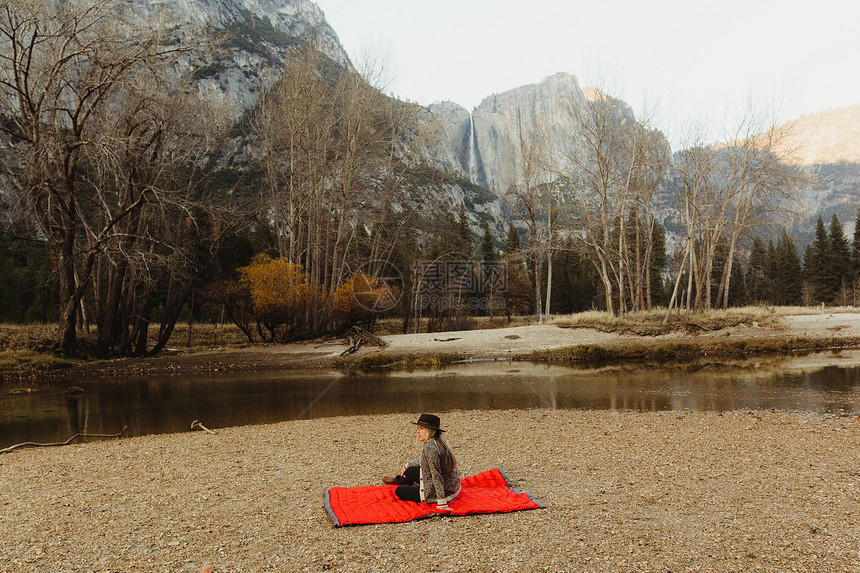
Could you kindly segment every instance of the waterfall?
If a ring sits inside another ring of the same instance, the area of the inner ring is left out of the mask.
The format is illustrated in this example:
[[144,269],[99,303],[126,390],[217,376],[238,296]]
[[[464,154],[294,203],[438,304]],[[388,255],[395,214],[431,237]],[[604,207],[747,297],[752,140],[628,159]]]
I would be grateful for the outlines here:
[[470,112],[470,125],[469,154],[469,160],[468,164],[469,170],[469,178],[472,184],[476,184],[477,178],[477,165],[476,142],[476,136],[474,124],[474,117],[472,112]]

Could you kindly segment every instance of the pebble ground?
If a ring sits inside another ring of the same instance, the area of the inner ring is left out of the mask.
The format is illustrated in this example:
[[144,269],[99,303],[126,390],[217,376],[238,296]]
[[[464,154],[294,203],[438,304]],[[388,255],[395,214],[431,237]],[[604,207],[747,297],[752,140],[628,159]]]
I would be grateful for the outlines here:
[[641,413],[550,410],[519,411],[453,411],[441,415],[465,476],[500,465],[518,489],[529,492],[548,508],[508,514],[437,518],[411,523],[334,528],[322,505],[327,487],[375,484],[418,453],[412,422],[419,413],[307,420],[170,435],[147,436],[45,449],[20,449],[0,456],[0,572],[195,572],[211,567],[214,573],[268,571],[496,571],[500,572],[647,571],[860,571],[860,420],[776,412],[700,413],[678,412]]

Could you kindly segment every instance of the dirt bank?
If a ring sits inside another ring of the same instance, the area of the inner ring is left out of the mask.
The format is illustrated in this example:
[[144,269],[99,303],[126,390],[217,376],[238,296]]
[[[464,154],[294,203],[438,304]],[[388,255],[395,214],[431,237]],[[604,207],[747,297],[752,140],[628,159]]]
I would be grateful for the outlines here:
[[422,563],[437,571],[823,571],[859,571],[860,566],[860,419],[824,418],[780,412],[702,413],[635,413],[536,410],[442,413],[464,475],[501,465],[519,489],[531,492],[547,509],[507,514],[432,519],[408,524],[334,528],[322,506],[327,487],[374,484],[416,453],[411,414],[323,419],[219,430],[215,436],[201,432],[152,436],[47,449],[18,450],[0,457],[0,571],[148,571],[195,572],[210,564],[216,573],[258,571],[403,571]]
[[362,346],[359,351],[346,357],[342,356],[347,347],[344,340],[315,341],[281,345],[265,345],[241,347],[230,346],[194,351],[167,350],[157,357],[144,359],[122,359],[97,363],[53,372],[51,376],[73,379],[80,376],[103,376],[149,374],[176,374],[219,371],[245,371],[302,368],[333,368],[350,367],[363,360],[377,359],[383,363],[396,357],[431,357],[443,355],[450,359],[487,359],[491,358],[526,359],[535,353],[585,345],[607,348],[680,344],[691,345],[726,344],[732,341],[767,342],[776,352],[782,348],[779,342],[800,339],[814,341],[818,348],[838,348],[846,344],[854,347],[860,344],[860,314],[841,313],[791,316],[782,317],[780,327],[736,326],[687,334],[682,332],[648,336],[604,332],[591,328],[572,328],[553,325],[535,325],[436,333],[386,335],[381,337],[386,344],[384,348],[368,345]]

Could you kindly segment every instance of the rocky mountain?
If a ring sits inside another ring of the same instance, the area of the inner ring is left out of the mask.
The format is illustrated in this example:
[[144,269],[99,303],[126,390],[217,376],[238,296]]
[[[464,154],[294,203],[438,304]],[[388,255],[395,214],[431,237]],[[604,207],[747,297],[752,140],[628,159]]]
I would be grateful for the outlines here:
[[[533,130],[538,116],[549,135],[559,146],[568,142],[573,128],[567,109],[590,97],[604,97],[588,88],[581,89],[575,77],[561,72],[538,83],[488,96],[471,112],[454,102],[433,103],[428,109],[442,124],[447,135],[442,144],[453,158],[462,175],[475,184],[484,187],[503,199],[515,162],[509,150],[515,147],[520,133]],[[816,220],[821,216],[828,225],[835,212],[850,238],[853,234],[860,200],[860,104],[805,116],[780,126],[785,135],[775,150],[805,175],[807,182],[792,199],[783,204],[793,215],[782,220],[801,249],[813,238]],[[657,200],[658,218],[669,231],[669,244],[673,242],[672,231],[678,226],[672,204],[674,192],[668,188]]]
[[[446,135],[441,145],[457,162],[456,168],[471,182],[486,189],[498,198],[497,202],[501,211],[509,200],[508,187],[516,177],[517,161],[516,155],[521,135],[527,138],[539,128],[546,138],[555,157],[563,163],[564,155],[572,152],[574,134],[578,132],[571,112],[586,102],[609,97],[595,88],[581,88],[575,76],[567,73],[557,73],[535,84],[518,87],[505,92],[488,96],[471,112],[456,103],[445,102],[429,105],[428,109],[442,125]],[[673,194],[665,189],[655,200],[658,218],[670,232],[676,226],[670,221],[677,218],[672,208]],[[616,100],[617,108],[624,120],[635,121],[633,110],[624,102]]]
[[498,194],[502,194],[514,175],[515,163],[510,150],[516,149],[521,134],[528,134],[536,130],[538,120],[548,139],[559,143],[568,141],[572,128],[567,106],[578,106],[585,96],[575,77],[566,73],[559,73],[545,79],[539,83],[520,87],[498,94],[487,96],[471,113],[457,103],[449,102],[429,105],[429,110],[442,122],[448,135],[446,142],[450,152],[456,157],[462,170],[469,180]]
[[[352,64],[336,33],[317,4],[309,0],[179,0],[172,2],[157,0],[140,0],[123,5],[127,18],[159,23],[167,36],[193,43],[208,37],[221,37],[227,39],[213,48],[194,52],[185,59],[180,74],[192,73],[200,91],[215,100],[223,100],[234,119],[240,122],[254,107],[260,94],[275,82],[283,69],[283,62],[300,43],[310,40],[326,56],[338,65],[351,68]],[[489,221],[499,236],[503,236],[505,229],[499,202],[479,186],[471,184],[458,169],[459,163],[447,147],[443,146],[426,161],[452,175],[442,187],[431,190],[429,199],[433,205],[457,214],[460,205],[465,204],[473,231],[479,233],[483,220]],[[248,165],[253,154],[254,141],[236,139],[230,166],[241,171]]]
[[129,3],[129,10],[133,10],[135,17],[169,23],[170,31],[188,42],[196,34],[224,34],[228,40],[222,48],[197,54],[185,63],[196,68],[194,73],[201,91],[220,95],[232,102],[237,118],[256,103],[259,90],[264,89],[277,78],[283,62],[292,48],[305,38],[312,38],[319,50],[340,65],[351,66],[349,59],[332,27],[327,22],[321,9],[311,0],[181,0],[170,2],[155,1]]
[[[167,33],[186,40],[211,34],[226,34],[227,40],[221,48],[199,53],[185,61],[186,73],[192,70],[201,91],[229,100],[238,121],[256,104],[259,94],[275,81],[292,48],[309,37],[336,64],[351,67],[350,60],[318,5],[309,0],[142,0],[123,4],[130,17],[160,23]],[[453,101],[429,105],[426,112],[440,123],[443,140],[430,160],[439,170],[451,174],[444,186],[433,193],[434,205],[456,212],[465,203],[473,229],[478,232],[483,221],[489,221],[500,238],[505,231],[504,196],[516,163],[509,150],[515,148],[521,133],[530,133],[539,120],[549,139],[563,146],[573,130],[568,108],[579,105],[589,97],[604,97],[581,87],[574,76],[561,72],[539,82],[488,96],[471,112]],[[851,234],[860,200],[860,105],[799,118],[790,124],[792,136],[785,141],[786,150],[793,149],[791,161],[808,176],[810,182],[799,195],[793,209],[802,214],[790,229],[803,242],[814,230],[815,219],[821,215],[827,222],[834,212]],[[658,218],[665,223],[672,219],[670,189],[660,202]]]
[[[229,33],[228,48],[209,55],[210,59],[196,74],[201,91],[218,94],[232,101],[237,120],[256,104],[259,91],[275,81],[285,57],[289,56],[290,48],[310,37],[322,52],[338,64],[347,67],[352,65],[335,32],[327,22],[321,9],[310,0],[182,0],[168,8],[161,4],[159,10],[172,10],[171,20],[181,29],[201,28]],[[479,233],[483,221],[488,221],[499,237],[504,235],[505,225],[499,200],[485,189],[469,182],[465,172],[457,171],[461,163],[449,146],[443,144],[428,161],[453,177],[429,198],[436,205],[457,214],[460,205],[465,204],[473,232]]]
[[[500,238],[505,231],[504,196],[516,165],[509,149],[516,147],[520,134],[534,130],[538,118],[549,139],[560,145],[569,142],[572,126],[567,107],[581,104],[587,97],[604,97],[581,87],[574,76],[561,72],[536,83],[489,95],[471,112],[455,102],[436,103],[427,107],[427,113],[438,121],[443,135],[438,148],[427,160],[449,175],[448,183],[433,192],[433,205],[456,213],[464,203],[475,233],[479,232],[481,221],[489,221]],[[134,17],[161,22],[167,31],[187,40],[202,31],[227,33],[227,46],[188,60],[201,90],[231,101],[237,121],[256,103],[258,94],[275,80],[291,48],[310,36],[327,56],[340,65],[351,66],[349,58],[321,9],[311,0],[141,0],[125,4]],[[801,248],[813,237],[816,218],[820,216],[828,223],[835,212],[849,234],[853,234],[860,197],[860,105],[804,116],[785,125],[789,134],[779,151],[807,176],[808,182],[788,206],[795,214],[787,226]],[[671,233],[677,218],[673,211],[671,189],[667,189],[657,206],[659,218]]]
[[825,164],[860,163],[860,105],[855,105],[804,116],[785,124],[786,136],[780,144],[780,150],[788,155],[790,163],[801,167]]
[[850,240],[854,232],[858,208],[860,208],[860,104],[826,111],[801,117],[782,126],[786,134],[779,144],[778,151],[787,156],[789,163],[797,167],[806,177],[808,182],[803,186],[795,201],[785,206],[796,213],[790,228],[800,246],[813,240],[816,221],[820,216],[828,226],[834,213],[841,221]]

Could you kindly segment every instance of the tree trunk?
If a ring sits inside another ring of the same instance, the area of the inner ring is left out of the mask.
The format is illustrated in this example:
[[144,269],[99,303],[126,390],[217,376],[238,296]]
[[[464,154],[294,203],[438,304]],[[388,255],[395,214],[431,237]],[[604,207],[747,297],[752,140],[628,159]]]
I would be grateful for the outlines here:
[[77,324],[77,310],[80,299],[81,286],[76,279],[75,260],[76,220],[73,207],[64,204],[64,227],[61,231],[62,242],[58,245],[59,249],[54,251],[57,261],[59,285],[59,324],[57,350],[66,356],[73,356],[77,354],[78,348],[76,328]]
[[[690,245],[688,241],[686,249],[679,268],[675,282],[672,295],[667,306],[667,311],[663,323],[666,324],[671,314],[672,309],[677,298],[683,271],[687,263],[688,256],[690,252]],[[679,309],[681,305],[679,301]]]
[[539,325],[540,324],[544,324],[544,320],[542,304],[541,287],[540,262],[539,252],[536,248],[532,254],[533,259],[532,260],[533,264],[535,296],[535,307]]
[[548,275],[547,280],[547,291],[546,302],[545,321],[551,321],[551,305],[552,283],[552,273],[553,269],[552,256],[552,249],[550,248],[548,253],[547,260]]

